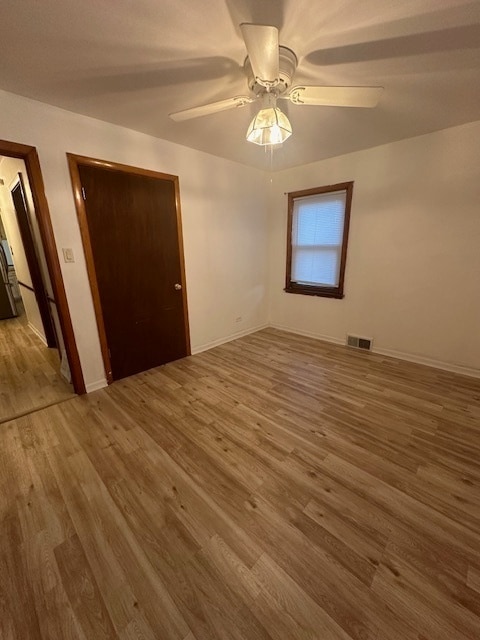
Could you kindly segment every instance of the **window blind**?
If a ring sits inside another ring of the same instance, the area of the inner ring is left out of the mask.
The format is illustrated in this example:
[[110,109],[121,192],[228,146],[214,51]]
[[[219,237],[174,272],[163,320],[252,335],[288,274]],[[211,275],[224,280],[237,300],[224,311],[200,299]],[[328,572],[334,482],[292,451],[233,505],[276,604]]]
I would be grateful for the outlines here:
[[292,281],[302,284],[337,287],[339,283],[342,245],[346,199],[346,191],[339,191],[303,197],[295,199],[293,209],[292,240],[292,256],[291,277]]

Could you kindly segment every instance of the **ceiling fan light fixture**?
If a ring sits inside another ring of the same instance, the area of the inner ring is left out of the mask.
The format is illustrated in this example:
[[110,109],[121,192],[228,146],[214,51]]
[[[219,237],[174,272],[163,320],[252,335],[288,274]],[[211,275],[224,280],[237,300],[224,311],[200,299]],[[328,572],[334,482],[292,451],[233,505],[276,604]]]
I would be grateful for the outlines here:
[[252,120],[247,131],[246,137],[247,141],[263,146],[281,144],[292,134],[292,127],[286,115],[277,106],[270,106],[259,111]]

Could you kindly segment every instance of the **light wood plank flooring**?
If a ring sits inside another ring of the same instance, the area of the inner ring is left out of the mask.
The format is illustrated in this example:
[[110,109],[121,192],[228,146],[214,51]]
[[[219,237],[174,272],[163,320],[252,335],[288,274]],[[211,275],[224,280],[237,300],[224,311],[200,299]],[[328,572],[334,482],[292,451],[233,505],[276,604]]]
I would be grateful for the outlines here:
[[71,400],[0,426],[0,637],[4,640],[99,640],[107,638],[158,640],[476,640],[480,636],[480,381],[267,329],[209,351],[113,384],[107,389]]
[[28,326],[26,317],[23,312],[19,317],[0,321],[0,423],[13,417],[18,416],[66,399],[74,397],[73,388],[61,376],[59,372],[60,366],[58,351],[54,349],[48,349]]

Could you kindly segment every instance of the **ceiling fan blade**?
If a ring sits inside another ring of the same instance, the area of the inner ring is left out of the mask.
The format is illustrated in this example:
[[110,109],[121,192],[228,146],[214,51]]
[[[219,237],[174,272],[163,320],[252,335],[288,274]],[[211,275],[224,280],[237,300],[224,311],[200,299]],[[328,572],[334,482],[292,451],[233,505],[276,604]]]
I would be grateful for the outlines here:
[[371,108],[377,105],[384,87],[343,87],[321,86],[295,86],[286,97],[290,99],[294,104],[318,105],[347,107],[358,107]]
[[268,87],[276,86],[279,81],[279,53],[278,30],[275,26],[270,26],[246,23],[242,23],[240,26],[244,40],[250,62],[256,80],[261,86]]
[[169,117],[175,121],[181,121],[215,113],[237,107],[241,107],[255,100],[255,99],[248,96],[238,96],[235,97],[212,103],[192,108],[169,114]]

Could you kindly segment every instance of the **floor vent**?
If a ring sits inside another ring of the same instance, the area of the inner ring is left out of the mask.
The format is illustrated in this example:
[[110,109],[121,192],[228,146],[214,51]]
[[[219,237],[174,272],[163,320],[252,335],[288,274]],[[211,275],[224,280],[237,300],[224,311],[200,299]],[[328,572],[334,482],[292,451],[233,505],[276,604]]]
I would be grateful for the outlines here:
[[349,335],[347,335],[347,343],[346,341],[347,346],[367,350],[372,350],[372,339]]

